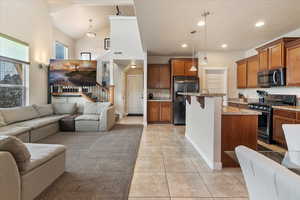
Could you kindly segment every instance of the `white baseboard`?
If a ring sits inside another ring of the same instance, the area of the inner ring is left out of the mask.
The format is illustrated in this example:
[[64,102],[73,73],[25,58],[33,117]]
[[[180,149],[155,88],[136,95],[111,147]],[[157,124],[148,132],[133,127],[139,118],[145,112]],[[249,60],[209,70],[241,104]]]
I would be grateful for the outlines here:
[[207,164],[212,170],[221,170],[222,168],[222,163],[220,162],[214,162],[207,158],[207,157],[195,144],[188,135],[185,135],[185,136],[192,145],[200,155]]

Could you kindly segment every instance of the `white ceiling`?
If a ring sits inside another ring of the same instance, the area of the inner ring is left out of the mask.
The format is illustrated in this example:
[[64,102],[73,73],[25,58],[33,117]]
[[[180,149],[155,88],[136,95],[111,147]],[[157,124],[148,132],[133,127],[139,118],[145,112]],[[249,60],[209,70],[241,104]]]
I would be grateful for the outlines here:
[[[96,0],[92,1],[86,0],[85,3],[80,3],[84,0],[48,0],[50,9],[50,13],[54,26],[66,34],[74,39],[79,39],[85,35],[89,28],[89,19],[93,19],[93,31],[97,32],[109,26],[109,21],[108,17],[116,14],[116,9],[113,3],[117,1],[111,0],[112,4],[108,6],[108,0]],[[124,5],[123,4],[120,6],[121,15],[127,16],[131,16],[135,15],[133,5]],[[122,2],[129,0],[117,0]]]
[[[202,0],[134,0],[135,4],[135,8],[144,48],[147,49],[150,55],[191,55],[191,47],[193,43],[198,50],[203,50],[203,28],[197,26],[198,21],[201,19],[201,14],[205,9],[213,13],[208,18],[208,50],[223,50],[220,46],[224,43],[228,44],[227,50],[246,50],[284,34],[300,27],[300,0]],[[257,28],[253,25],[260,20],[265,21],[265,27]],[[182,49],[181,43],[188,43],[190,48]],[[190,31],[197,30],[198,32],[196,36],[191,37]]]

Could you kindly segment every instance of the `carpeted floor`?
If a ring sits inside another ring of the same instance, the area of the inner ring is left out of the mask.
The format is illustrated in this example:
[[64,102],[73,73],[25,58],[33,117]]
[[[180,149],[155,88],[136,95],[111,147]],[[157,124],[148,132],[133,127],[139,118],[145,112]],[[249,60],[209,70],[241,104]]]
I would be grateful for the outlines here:
[[60,133],[43,140],[39,143],[56,144],[62,144],[67,147],[66,166],[66,172],[37,198],[39,200],[100,200],[122,200],[128,199],[129,189],[133,174],[141,136],[144,127],[140,125],[116,125],[112,131],[101,133],[93,133],[87,132],[77,133]]

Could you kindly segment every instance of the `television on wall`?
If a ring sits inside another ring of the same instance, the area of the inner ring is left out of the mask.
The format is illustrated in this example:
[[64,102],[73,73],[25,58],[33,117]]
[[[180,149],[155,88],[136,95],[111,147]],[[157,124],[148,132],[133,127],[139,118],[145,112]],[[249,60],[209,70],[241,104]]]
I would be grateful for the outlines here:
[[49,77],[49,85],[54,85],[56,84],[61,85],[80,86],[93,85],[96,83],[96,79],[97,61],[81,60],[50,60]]

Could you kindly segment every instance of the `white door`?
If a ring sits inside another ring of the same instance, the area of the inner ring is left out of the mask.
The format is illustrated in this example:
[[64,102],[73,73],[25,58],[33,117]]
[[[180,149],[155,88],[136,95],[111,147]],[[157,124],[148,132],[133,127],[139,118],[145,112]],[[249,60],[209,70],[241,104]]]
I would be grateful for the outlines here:
[[127,80],[127,89],[126,87],[127,95],[127,110],[128,114],[143,114],[143,88],[144,90],[143,81],[143,75],[141,74],[137,75],[128,75]]

